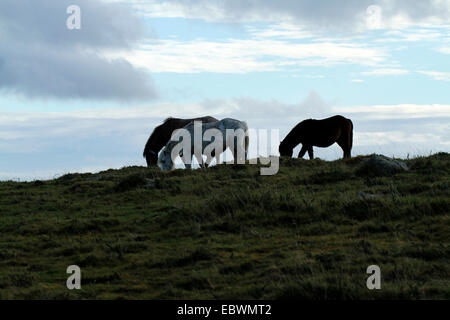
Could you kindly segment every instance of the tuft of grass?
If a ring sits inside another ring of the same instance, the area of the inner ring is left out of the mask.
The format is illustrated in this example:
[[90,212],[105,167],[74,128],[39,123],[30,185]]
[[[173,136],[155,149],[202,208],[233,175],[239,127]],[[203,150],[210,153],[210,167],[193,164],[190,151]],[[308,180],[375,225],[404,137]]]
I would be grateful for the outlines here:
[[117,192],[124,192],[132,190],[143,186],[147,184],[147,181],[142,175],[138,174],[132,174],[121,179],[117,184],[114,189]]

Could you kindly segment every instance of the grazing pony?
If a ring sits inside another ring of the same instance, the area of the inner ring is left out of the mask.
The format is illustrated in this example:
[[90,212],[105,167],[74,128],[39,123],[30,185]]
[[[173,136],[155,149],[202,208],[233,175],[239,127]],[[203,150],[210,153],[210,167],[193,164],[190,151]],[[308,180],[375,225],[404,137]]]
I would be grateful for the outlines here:
[[[183,127],[189,135],[187,143],[190,148],[190,154],[183,154],[184,150],[174,151],[179,153],[172,158],[172,150],[181,142],[172,140],[168,142],[159,155],[158,160],[158,165],[162,171],[173,169],[174,165],[174,160],[176,156],[180,155],[186,168],[191,168],[190,162],[194,154],[201,167],[208,167],[214,157],[219,164],[219,156],[228,148],[232,151],[235,163],[245,163],[248,151],[248,127],[246,122],[228,118],[215,122],[207,123],[202,123],[199,134],[201,134],[201,154],[195,153],[195,135],[194,133],[195,125],[194,121]],[[211,149],[216,138],[214,136],[207,138],[208,133],[214,133],[221,137],[222,145],[218,145],[218,154],[214,148],[210,153],[206,152],[206,148]],[[206,162],[203,161],[202,154],[207,156]],[[231,130],[228,133],[233,133],[233,135],[227,136],[227,130]]]
[[197,120],[206,123],[219,121],[216,118],[209,116],[202,117],[189,119],[171,118],[173,117],[168,118],[160,125],[156,127],[150,136],[144,148],[143,157],[146,158],[147,164],[149,167],[157,164],[158,156],[159,151],[165,146],[170,139],[173,132],[174,131],[183,127],[191,122]]
[[279,151],[281,156],[292,156],[293,150],[300,142],[302,146],[297,158],[302,158],[305,154],[307,150],[310,158],[313,159],[313,146],[322,147],[328,147],[336,142],[342,149],[344,154],[343,158],[350,158],[351,154],[353,135],[353,124],[351,120],[339,115],[321,120],[308,119],[301,122],[295,126],[281,143],[280,142]]

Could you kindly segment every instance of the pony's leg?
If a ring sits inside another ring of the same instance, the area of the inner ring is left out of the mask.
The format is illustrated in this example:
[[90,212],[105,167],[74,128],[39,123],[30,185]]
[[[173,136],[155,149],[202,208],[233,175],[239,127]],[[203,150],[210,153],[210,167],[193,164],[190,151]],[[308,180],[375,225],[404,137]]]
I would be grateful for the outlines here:
[[184,166],[185,166],[185,169],[191,169],[191,164],[184,161],[184,158],[182,158]]
[[[247,156],[247,152],[245,144],[245,138],[242,142],[240,139],[235,138],[234,143],[234,148],[232,151],[234,164],[245,164],[245,160]],[[231,150],[231,145],[227,147]],[[244,158],[241,157],[243,156]]]
[[192,156],[193,156],[191,153],[189,160],[190,160],[189,162],[191,163],[186,163],[189,161],[185,161],[185,159],[186,158],[182,157],[181,158],[185,167],[185,169],[192,169]]
[[244,141],[245,145],[245,160],[244,158],[245,162],[246,162],[248,158],[248,154],[249,140],[249,136],[247,131],[246,134]]
[[213,156],[209,155],[207,155],[207,158],[205,162],[205,166],[207,169],[214,158]]
[[205,166],[202,155],[197,156],[196,154],[195,156],[198,162],[200,167],[202,168],[206,167]]
[[308,149],[308,153],[309,157],[311,160],[314,159],[313,147],[311,145]]
[[[248,153],[248,149],[247,146],[246,141],[245,139],[242,146],[243,154],[243,160],[241,157],[241,161],[244,163],[242,164],[246,164],[247,157]],[[269,157],[270,159],[270,154]]]
[[212,154],[213,158],[211,158],[216,160],[216,165],[222,164],[220,163],[220,159],[221,153],[215,154],[215,152],[213,156]]
[[[236,148],[234,151],[233,158],[234,156],[234,163],[237,164],[245,164],[245,159],[247,159],[247,153],[245,150],[245,146],[243,145],[238,147],[239,148],[241,148],[241,150],[239,150]],[[239,154],[241,154],[241,157],[239,157]],[[242,154],[243,152],[243,156],[242,158]],[[240,151],[242,152],[239,152]]]
[[[186,169],[191,169],[191,163],[188,163],[183,161],[185,168]],[[184,158],[181,159],[184,160]],[[192,157],[191,158],[192,160]]]
[[215,150],[212,150],[211,154],[207,156],[206,162],[208,166],[209,166],[213,159],[215,158],[216,160],[216,165],[220,163],[218,161],[218,157],[215,153]]
[[219,159],[220,155],[215,155],[213,159],[217,160],[216,161],[216,165],[219,165],[220,163],[220,157]]
[[308,149],[307,146],[303,145],[298,155],[298,158],[303,158],[305,154]]
[[206,159],[203,163],[204,168],[208,168],[212,160],[212,158],[208,156],[207,157]]
[[246,162],[248,151],[248,147],[247,140],[245,139],[241,142],[242,141],[236,139],[235,141],[233,155],[234,160],[234,164],[246,164]]
[[350,148],[346,142],[345,140],[341,139],[340,138],[337,142],[340,147],[342,148],[343,152],[343,158],[349,158],[351,157],[351,153]]
[[[238,164],[238,148],[239,148],[238,144],[238,140],[236,139],[234,140],[234,144],[233,148],[234,147],[232,151],[233,157],[233,164]],[[231,148],[230,149],[231,151]]]
[[344,160],[346,158],[351,158],[351,152],[349,148],[348,147],[345,149],[343,149],[343,156]]

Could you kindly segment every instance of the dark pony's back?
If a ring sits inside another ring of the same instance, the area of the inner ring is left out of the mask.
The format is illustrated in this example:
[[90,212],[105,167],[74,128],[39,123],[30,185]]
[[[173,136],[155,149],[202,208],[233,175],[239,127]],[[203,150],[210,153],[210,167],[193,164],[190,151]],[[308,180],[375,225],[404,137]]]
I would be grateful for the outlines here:
[[215,118],[210,116],[206,116],[204,117],[194,118],[188,119],[174,118],[170,117],[164,120],[162,124],[156,127],[155,128],[146,143],[143,153],[143,157],[146,158],[148,166],[155,165],[157,161],[157,157],[158,153],[170,139],[172,134],[174,130],[182,128],[189,123],[196,120],[204,122],[215,122],[219,120]]

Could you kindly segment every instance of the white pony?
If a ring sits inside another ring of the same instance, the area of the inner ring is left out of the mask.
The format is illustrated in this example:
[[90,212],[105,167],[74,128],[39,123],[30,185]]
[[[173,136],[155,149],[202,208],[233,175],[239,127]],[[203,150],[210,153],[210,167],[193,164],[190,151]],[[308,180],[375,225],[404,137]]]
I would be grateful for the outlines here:
[[[246,122],[228,118],[226,118],[219,121],[210,123],[192,122],[181,129],[174,131],[172,137],[183,137],[182,141],[174,141],[170,140],[162,150],[158,158],[158,165],[163,172],[174,168],[174,161],[177,156],[181,156],[186,168],[191,168],[191,163],[192,155],[195,155],[197,160],[201,167],[208,167],[214,157],[219,164],[219,156],[228,148],[232,151],[235,163],[244,163],[247,157],[249,137],[248,136],[248,127]],[[206,162],[203,161],[202,154],[207,156]]]

